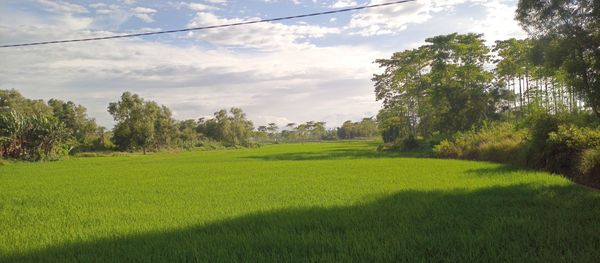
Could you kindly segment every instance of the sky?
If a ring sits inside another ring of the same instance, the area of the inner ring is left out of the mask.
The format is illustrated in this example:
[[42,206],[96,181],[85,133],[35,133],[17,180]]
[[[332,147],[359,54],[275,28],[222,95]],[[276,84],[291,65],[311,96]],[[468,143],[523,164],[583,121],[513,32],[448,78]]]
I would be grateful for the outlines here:
[[[70,100],[85,106],[100,125],[111,127],[115,124],[107,111],[108,103],[117,101],[123,92],[129,91],[169,107],[176,119],[193,119],[210,116],[221,108],[241,107],[256,126],[274,122],[282,126],[290,122],[325,121],[328,127],[340,126],[346,120],[358,120],[376,115],[381,105],[375,99],[371,77],[382,70],[373,62],[379,58],[389,58],[393,53],[422,45],[427,37],[453,33],[482,33],[490,46],[498,39],[526,37],[525,33],[514,19],[517,0],[419,0],[410,3],[317,17],[183,33],[112,40],[0,49],[0,89],[16,89],[29,98]],[[109,0],[1,0],[0,5],[0,44],[8,44],[101,36],[214,25],[333,10],[341,8],[390,2],[392,0],[200,0],[190,1]]]

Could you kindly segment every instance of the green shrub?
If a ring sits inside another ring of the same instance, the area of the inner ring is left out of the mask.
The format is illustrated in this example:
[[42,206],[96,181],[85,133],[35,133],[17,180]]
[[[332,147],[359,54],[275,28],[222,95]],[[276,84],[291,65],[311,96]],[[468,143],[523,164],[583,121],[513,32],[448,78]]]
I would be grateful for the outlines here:
[[509,123],[497,123],[485,126],[478,130],[455,134],[451,140],[444,140],[434,147],[434,153],[437,157],[489,161],[504,163],[546,170],[551,172],[565,175],[583,184],[600,187],[600,129],[589,127],[596,124],[591,122],[584,125],[586,118],[569,115],[552,116],[546,113],[538,113],[527,118],[527,121],[516,126]]
[[416,137],[411,135],[403,139],[402,138],[401,145],[402,150],[414,150],[420,147],[422,139]]
[[417,137],[413,136],[410,136],[399,139],[389,143],[385,143],[382,147],[378,147],[378,150],[389,151],[413,151],[423,149],[425,145],[425,142],[422,137],[418,136]]
[[583,152],[579,166],[579,171],[584,174],[590,173],[595,170],[599,170],[597,169],[600,168],[600,147],[595,147],[597,148],[589,149]]
[[462,156],[462,152],[460,148],[454,143],[446,139],[441,141],[438,145],[434,146],[433,151],[436,156],[442,158],[459,158]]
[[527,140],[527,147],[526,151],[528,157],[526,161],[528,166],[541,169],[546,169],[549,165],[548,160],[551,159],[552,151],[547,148],[547,142],[551,133],[558,131],[558,128],[562,121],[556,116],[550,115],[546,113],[534,115],[526,119],[530,131]]
[[600,189],[600,147],[596,147],[594,148],[585,150],[582,154],[579,164],[580,180],[585,183],[592,186],[599,187]]
[[[544,148],[545,150],[542,155],[546,163],[546,169],[552,172],[560,173],[570,175],[576,175],[580,170],[584,156],[584,152],[591,150],[592,152],[588,153],[589,157],[589,161],[593,161],[594,151],[597,147],[600,147],[600,130],[594,129],[577,127],[573,125],[561,125],[556,132],[552,132],[548,135],[548,139]],[[585,164],[588,166],[593,166],[593,164]]]
[[208,139],[200,141],[196,146],[200,149],[203,150],[212,150],[225,149],[226,147],[220,142],[214,140]]
[[524,145],[527,132],[525,129],[518,129],[513,125],[509,123],[496,123],[498,124],[484,126],[483,128],[463,133],[458,133],[450,140],[442,140],[439,144],[434,147],[434,154],[439,157],[444,158],[451,158],[500,162],[518,165],[525,165]]

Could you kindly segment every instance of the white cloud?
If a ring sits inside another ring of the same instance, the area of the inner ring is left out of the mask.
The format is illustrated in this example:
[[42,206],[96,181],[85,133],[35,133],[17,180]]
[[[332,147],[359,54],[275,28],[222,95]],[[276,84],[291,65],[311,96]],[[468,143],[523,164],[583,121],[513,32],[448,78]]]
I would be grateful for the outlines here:
[[141,7],[137,7],[132,10],[136,13],[140,13],[149,14],[155,13],[158,11],[156,10],[151,8]]
[[154,22],[154,20],[152,16],[158,11],[156,10],[151,8],[141,7],[136,7],[132,9],[133,15],[134,16],[138,18],[147,23]]
[[188,3],[182,3],[184,2],[180,3],[182,6],[186,6],[188,8],[192,10],[198,11],[202,11],[215,10],[219,8],[201,3],[196,3],[192,2]]
[[[29,97],[47,99],[54,97],[82,103],[101,124],[111,126],[112,120],[106,111],[107,103],[116,100],[123,91],[129,90],[171,107],[178,119],[208,116],[221,107],[240,106],[258,126],[271,122],[281,124],[314,120],[325,120],[330,125],[338,125],[348,119],[358,120],[363,117],[375,115],[380,105],[374,101],[371,74],[380,71],[373,63],[374,59],[388,57],[392,52],[414,46],[432,35],[469,31],[485,33],[490,39],[514,36],[522,33],[513,19],[515,1],[495,0],[435,0],[430,2],[422,1],[401,7],[377,9],[354,14],[345,29],[312,24],[268,23],[195,32],[193,37],[214,44],[209,47],[189,46],[198,43],[189,38],[164,38],[176,44],[138,39],[128,39],[43,46],[0,50],[0,88],[16,88]],[[24,11],[0,11],[0,33],[3,42],[23,42],[110,35],[135,14],[147,14],[150,21],[160,8],[134,8],[120,4],[95,3],[88,6],[92,12],[87,18],[74,11],[57,11],[46,16],[27,15]],[[259,18],[228,18],[200,10],[187,26],[202,26],[246,21]],[[397,34],[373,41],[368,36],[376,34]],[[318,46],[313,40],[326,36],[327,46]],[[225,1],[203,1],[203,3],[219,4],[220,10]],[[346,19],[339,17],[335,24],[345,23]],[[334,38],[343,33],[344,43]],[[412,34],[398,33],[404,28]],[[347,37],[348,31],[357,35]],[[355,40],[370,44],[356,44]]]
[[[122,92],[128,90],[171,107],[177,118],[184,119],[210,115],[220,107],[241,106],[258,125],[273,122],[302,122],[312,120],[325,120],[331,125],[341,124],[347,118],[359,119],[377,111],[379,104],[369,97],[372,92],[370,76],[377,68],[371,63],[374,59],[387,55],[368,46],[305,47],[301,49],[280,49],[258,52],[235,52],[231,50],[175,46],[136,39],[124,39],[105,41],[54,45],[0,50],[0,87],[19,89],[25,96],[42,99],[57,98],[74,101],[86,105],[91,116],[96,117],[102,125],[111,126],[113,121],[106,111],[107,103],[117,100]],[[72,33],[71,38],[104,35],[109,32],[93,32],[85,29],[92,23],[85,18],[70,18],[75,21],[62,20],[52,22],[52,27],[40,22],[39,27],[25,28],[11,28],[16,39],[26,38],[30,34],[36,34],[43,39],[54,39],[56,35],[49,28],[62,28]],[[319,34],[306,29],[284,28],[284,25],[267,25],[273,32],[287,34]],[[264,28],[254,29],[263,32]]]
[[38,0],[37,2],[42,5],[45,10],[58,13],[72,14],[73,13],[87,13],[88,11],[86,8],[80,5],[74,4],[68,2],[57,0],[59,1],[42,0]]
[[[439,12],[451,10],[454,5],[461,4],[468,0],[419,0],[417,1],[369,9],[353,15],[348,27],[349,29],[354,30],[357,34],[365,36],[388,34],[395,34],[406,29],[409,24],[421,24],[431,19],[432,15]],[[389,1],[383,0],[370,0],[369,5],[386,3]]]
[[333,8],[341,8],[357,6],[357,2],[353,0],[337,0],[330,6]]
[[484,32],[489,45],[493,44],[495,40],[501,40],[511,38],[523,38],[528,37],[526,33],[521,27],[516,20],[512,19],[515,15],[515,11],[514,6],[509,5],[506,1],[489,1],[482,3],[486,10],[485,18],[481,21],[475,21],[471,20],[469,24],[470,27],[473,32]]
[[[353,15],[349,24],[345,29],[351,33],[363,36],[384,35],[397,35],[404,31],[410,26],[419,27],[430,31],[432,26],[441,22],[429,23],[433,20],[445,19],[442,28],[448,28],[454,32],[469,32],[484,33],[488,41],[510,37],[524,37],[525,33],[514,19],[516,0],[418,0],[417,1],[366,10]],[[385,0],[371,0],[368,4],[378,4],[388,2]],[[461,15],[453,14],[458,6],[461,6]]]
[[227,0],[205,0],[210,3],[217,4],[225,5],[227,2]]
[[[341,31],[337,28],[303,24],[295,25],[287,25],[279,23],[259,23],[238,27],[232,27],[220,29],[212,29],[194,32],[190,36],[216,44],[232,46],[267,49],[282,49],[294,47],[304,47],[311,46],[311,43],[301,41],[311,38],[318,38],[330,34],[336,34]],[[244,19],[220,17],[212,13],[204,12],[198,12],[187,26],[196,27],[237,23],[245,21],[255,21],[261,19],[256,17]]]

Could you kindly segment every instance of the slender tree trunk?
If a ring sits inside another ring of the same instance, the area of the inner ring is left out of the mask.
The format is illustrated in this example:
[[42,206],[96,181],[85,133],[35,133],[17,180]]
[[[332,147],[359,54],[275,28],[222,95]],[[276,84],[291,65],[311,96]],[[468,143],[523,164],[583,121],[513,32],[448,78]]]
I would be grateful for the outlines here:
[[520,105],[520,113],[522,116],[523,112],[523,100],[522,83],[522,78],[523,77],[519,76],[519,95],[520,99],[519,97]]
[[546,101],[546,107],[549,112],[550,110],[550,99],[548,91],[548,82],[546,77],[544,77],[544,85]]
[[596,117],[600,119],[600,112],[598,108],[593,104],[592,103],[591,108],[593,112],[596,116]]
[[529,76],[527,75],[525,75],[525,80],[524,78],[525,84],[525,97],[527,100],[527,104],[528,106],[530,102],[531,104],[530,98],[531,96],[529,88]]
[[557,105],[556,86],[554,78],[552,78],[552,84],[551,82],[553,98],[554,108],[554,113],[556,114],[558,112],[557,109]]
[[[584,94],[588,99],[589,97],[588,102],[596,116],[600,119],[600,115],[598,111],[598,106],[600,106],[600,105],[596,105],[597,100],[594,100],[592,86],[590,82],[590,78],[587,71],[589,67],[588,63],[585,61],[583,53],[584,52],[582,47],[581,46],[576,50],[578,50],[578,54],[579,58],[584,65],[582,74],[581,75],[583,81],[585,85],[583,92],[583,96]],[[597,48],[596,48],[594,53],[598,54]]]
[[512,90],[515,95],[515,98],[514,96],[513,101],[514,105],[513,112],[517,110],[518,106],[517,107],[518,102],[517,102],[518,100],[516,94],[517,93],[516,90],[516,82],[514,77],[511,78],[512,82]]

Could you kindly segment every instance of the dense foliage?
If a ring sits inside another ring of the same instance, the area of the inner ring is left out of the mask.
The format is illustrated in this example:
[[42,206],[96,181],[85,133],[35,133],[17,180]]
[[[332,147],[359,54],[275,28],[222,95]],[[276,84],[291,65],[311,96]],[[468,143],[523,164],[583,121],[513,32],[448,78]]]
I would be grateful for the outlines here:
[[481,35],[471,34],[464,35],[453,34],[426,39],[427,44],[418,48],[395,53],[390,59],[382,59],[376,60],[385,71],[374,76],[376,98],[384,104],[378,116],[385,142],[390,142],[401,138],[420,136],[428,137],[436,133],[450,134],[470,128],[475,125],[480,125],[484,120],[497,117],[497,105],[509,95],[494,81],[492,72],[484,69],[484,65],[490,61],[490,50],[485,45]]
[[403,145],[421,138],[436,140],[447,138],[434,148],[438,156],[443,157],[495,161],[529,166],[567,175],[588,184],[600,185],[599,129],[600,111],[600,8],[598,1],[578,0],[562,0],[544,1],[520,0],[516,16],[531,37],[523,40],[512,39],[497,41],[493,47],[486,47],[480,35],[470,34],[453,34],[426,39],[427,44],[417,48],[396,53],[389,59],[376,60],[385,72],[374,76],[376,98],[384,104],[377,117],[383,139],[392,145]]
[[254,125],[240,108],[223,109],[215,112],[212,118],[189,119],[180,121],[174,118],[170,109],[153,101],[145,100],[138,95],[128,92],[122,94],[119,101],[109,103],[108,112],[113,116],[115,123],[114,129],[108,131],[103,127],[97,125],[94,119],[88,117],[86,108],[73,102],[51,99],[47,102],[27,99],[15,90],[0,90],[0,157],[30,161],[53,159],[71,153],[89,156],[95,156],[102,153],[94,154],[89,152],[120,150],[118,151],[158,151],[166,149],[188,149],[195,148],[214,149],[228,147],[252,147],[259,143],[300,142],[343,139],[372,138],[377,132],[377,121],[372,118],[365,118],[358,122],[346,121],[341,128],[327,129],[324,122],[310,121],[300,124],[290,123],[281,129],[274,122],[254,129]]
[[214,118],[207,120],[203,118],[200,119],[198,125],[198,131],[210,138],[222,142],[227,146],[250,146],[251,144],[250,140],[254,127],[252,122],[247,119],[245,113],[239,108],[233,107],[228,112],[224,109],[220,110],[214,113]]
[[175,126],[175,121],[171,116],[171,111],[165,106],[159,106],[156,102],[150,101],[145,101],[136,94],[123,93],[119,102],[114,102],[109,104],[108,111],[113,117],[116,123],[113,133],[113,140],[116,146],[121,150],[135,150],[140,149],[145,153],[147,149],[151,148],[158,150],[163,147],[168,147],[173,145],[177,136],[177,130]]
[[213,141],[226,146],[251,146],[250,141],[254,127],[251,121],[247,120],[245,113],[240,108],[232,108],[228,111],[223,109],[214,113],[214,118],[201,118],[197,121],[193,120],[178,121],[173,118],[170,109],[163,105],[159,106],[155,101],[147,101],[135,94],[124,92],[120,101],[109,104],[109,113],[114,117],[116,124],[114,128],[113,141],[120,150],[141,150],[145,153],[149,149],[156,151],[166,148],[191,148],[204,145]]
[[455,134],[452,139],[443,141],[434,148],[434,152],[438,157],[500,162],[546,170],[555,173],[563,174],[577,181],[600,188],[600,129],[587,127],[583,127],[565,116],[542,115],[532,118],[518,126],[508,122],[496,123],[490,126],[485,126],[480,129]]
[[47,103],[41,100],[32,100],[25,98],[15,90],[0,90],[0,156],[9,158],[25,160],[41,160],[54,159],[66,154],[84,149],[100,149],[104,147],[103,141],[105,137],[103,128],[97,126],[94,119],[88,118],[84,107],[71,102],[65,102],[53,99]]
[[535,62],[540,62],[547,71],[561,71],[564,76],[564,81],[574,92],[575,99],[581,99],[599,119],[600,116],[600,2],[596,0],[554,0],[550,1],[520,0],[518,6],[516,18],[520,21],[522,26],[532,35],[537,43],[535,53],[540,55],[541,59]]
[[364,118],[358,122],[353,122],[349,120],[343,123],[343,125],[337,129],[337,137],[341,139],[371,138],[378,134],[378,130],[377,121],[372,118]]

